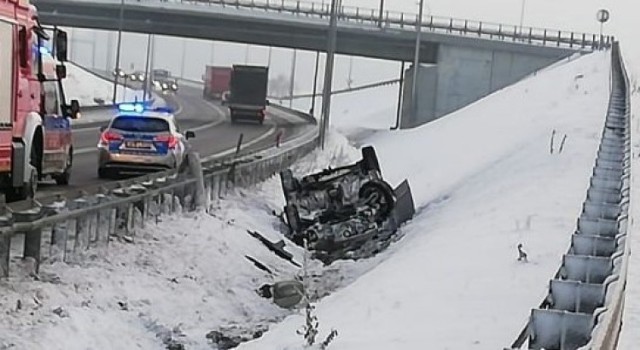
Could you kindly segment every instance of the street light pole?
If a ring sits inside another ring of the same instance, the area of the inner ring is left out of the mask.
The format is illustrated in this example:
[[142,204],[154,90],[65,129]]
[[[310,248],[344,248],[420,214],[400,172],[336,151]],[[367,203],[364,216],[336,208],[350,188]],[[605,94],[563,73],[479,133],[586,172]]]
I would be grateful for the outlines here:
[[[120,72],[120,60],[121,52],[122,30],[123,23],[124,7],[124,0],[121,0],[120,7],[119,18],[118,31],[118,35],[116,53],[116,62],[115,64],[116,68],[116,72]],[[116,74],[114,80],[113,93],[113,97],[112,102],[115,106],[116,102],[116,98],[118,81],[118,74]]]
[[379,26],[381,29],[383,20],[384,4],[384,0],[380,0],[379,15]]
[[147,101],[147,96],[149,84],[150,79],[149,78],[150,60],[151,56],[152,34],[148,34],[147,47],[146,58],[145,71],[143,85],[143,102]]
[[337,35],[337,0],[332,0],[331,5],[331,10],[329,34],[328,39],[324,81],[322,106],[320,138],[321,148],[324,149],[326,141],[326,135],[329,126],[330,112],[331,96],[333,72]]
[[526,0],[522,0],[521,14],[520,23],[520,36],[524,35],[523,34],[523,27],[525,14],[526,4]]
[[319,57],[320,53],[318,50],[316,53],[315,66],[315,70],[313,86],[313,91],[311,103],[310,114],[313,115],[315,114],[315,105],[317,89],[317,85],[319,66]]
[[423,10],[424,0],[420,0],[419,11],[417,25],[416,44],[415,49],[415,53],[413,65],[413,74],[411,94],[411,106],[412,116],[414,120],[417,120],[417,82],[418,78],[420,57],[421,37],[422,20],[423,14]]
[[292,108],[292,104],[294,92],[295,84],[296,65],[297,57],[297,49],[294,49],[293,53],[292,62],[291,74],[290,78],[289,95],[290,99],[289,100],[289,107]]

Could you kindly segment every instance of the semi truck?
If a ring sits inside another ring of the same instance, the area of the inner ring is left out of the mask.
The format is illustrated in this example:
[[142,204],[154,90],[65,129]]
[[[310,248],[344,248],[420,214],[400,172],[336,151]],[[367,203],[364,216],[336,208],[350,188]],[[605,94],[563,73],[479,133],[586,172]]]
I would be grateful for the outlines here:
[[221,100],[225,92],[229,91],[230,82],[232,71],[232,67],[207,66],[203,77],[204,83],[203,97],[206,99],[215,100]]
[[[35,197],[38,181],[47,178],[52,178],[60,185],[68,184],[73,160],[73,152],[70,120],[79,117],[79,101],[74,100],[67,104],[62,81],[66,77],[67,43],[67,36],[65,32],[56,28],[44,28],[38,20],[37,9],[26,0],[0,0],[0,48],[0,71],[2,75],[0,82],[0,190],[8,201],[22,200]],[[52,45],[51,55],[46,45],[50,40]]]
[[230,87],[230,92],[227,103],[230,111],[230,115],[232,123],[242,120],[253,120],[263,124],[266,116],[268,76],[268,67],[260,66],[234,65],[231,76]]

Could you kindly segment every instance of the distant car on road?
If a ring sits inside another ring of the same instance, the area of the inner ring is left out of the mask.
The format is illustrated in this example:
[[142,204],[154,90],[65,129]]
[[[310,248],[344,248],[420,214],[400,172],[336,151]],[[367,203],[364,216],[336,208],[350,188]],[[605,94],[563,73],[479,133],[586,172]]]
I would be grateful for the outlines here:
[[140,71],[133,72],[135,73],[130,74],[129,78],[131,81],[135,81],[144,82],[146,79],[146,75],[144,72]]
[[190,146],[188,140],[196,136],[192,131],[187,131],[183,136],[176,124],[174,115],[168,110],[160,108],[150,109],[141,104],[120,104],[119,112],[102,131],[98,145],[98,178],[109,178],[125,174],[135,175],[170,169],[176,169],[180,167]]
[[178,84],[177,79],[171,77],[171,73],[167,70],[163,69],[154,69],[151,73],[151,81],[155,90],[165,93],[173,92],[177,92],[178,88]]

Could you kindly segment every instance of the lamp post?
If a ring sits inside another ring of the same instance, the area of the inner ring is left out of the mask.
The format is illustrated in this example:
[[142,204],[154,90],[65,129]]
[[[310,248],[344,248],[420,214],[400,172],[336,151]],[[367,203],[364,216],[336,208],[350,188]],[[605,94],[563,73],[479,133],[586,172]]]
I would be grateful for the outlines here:
[[143,88],[143,95],[142,99],[144,103],[145,102],[147,98],[147,94],[148,92],[150,79],[149,75],[150,69],[151,49],[152,43],[152,34],[148,34],[146,57],[145,71],[144,75]]
[[295,81],[297,54],[297,49],[294,49],[293,54],[292,61],[292,65],[290,78],[289,95],[290,99],[289,100],[289,107],[292,108],[293,96],[294,95]]
[[521,11],[519,30],[520,36],[524,35],[523,34],[523,29],[524,21],[526,6],[526,0],[522,0]]
[[381,29],[383,20],[384,4],[384,0],[380,0],[379,13],[379,26]]
[[322,108],[320,136],[319,140],[321,148],[324,149],[326,140],[326,135],[329,126],[330,114],[331,95],[333,72],[336,46],[337,34],[337,5],[338,0],[332,0],[331,5],[331,12],[329,27],[329,33],[327,45],[327,55],[326,59],[323,92]]
[[414,120],[417,120],[417,84],[419,69],[419,64],[421,41],[421,33],[423,12],[424,0],[420,0],[417,27],[415,53],[413,65],[413,74],[411,94],[411,106],[412,116]]
[[600,21],[600,42],[599,49],[602,49],[604,43],[603,30],[604,25],[610,18],[610,13],[608,10],[604,9],[600,9],[597,13],[597,19],[599,23]]
[[[118,35],[116,53],[116,61],[115,65],[116,67],[116,71],[120,70],[121,43],[122,39],[122,31],[124,11],[124,0],[121,0],[120,7],[119,18],[118,31]],[[118,76],[116,73],[114,80],[113,92],[113,96],[112,103],[116,105],[116,99],[118,80]]]

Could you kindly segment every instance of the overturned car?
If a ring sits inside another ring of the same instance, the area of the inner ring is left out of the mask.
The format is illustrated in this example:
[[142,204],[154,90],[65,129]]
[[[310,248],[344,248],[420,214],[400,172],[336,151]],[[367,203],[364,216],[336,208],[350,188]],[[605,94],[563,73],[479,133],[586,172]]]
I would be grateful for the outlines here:
[[284,214],[288,228],[287,236],[296,244],[301,245],[306,241],[309,250],[314,252],[315,257],[328,264],[338,259],[356,259],[372,256],[387,247],[391,242],[401,224],[412,217],[415,211],[409,186],[406,180],[395,189],[382,179],[379,163],[373,147],[363,147],[362,152],[362,159],[354,164],[333,169],[329,168],[317,173],[305,176],[300,179],[294,177],[291,169],[281,172],[282,187],[286,201]]

